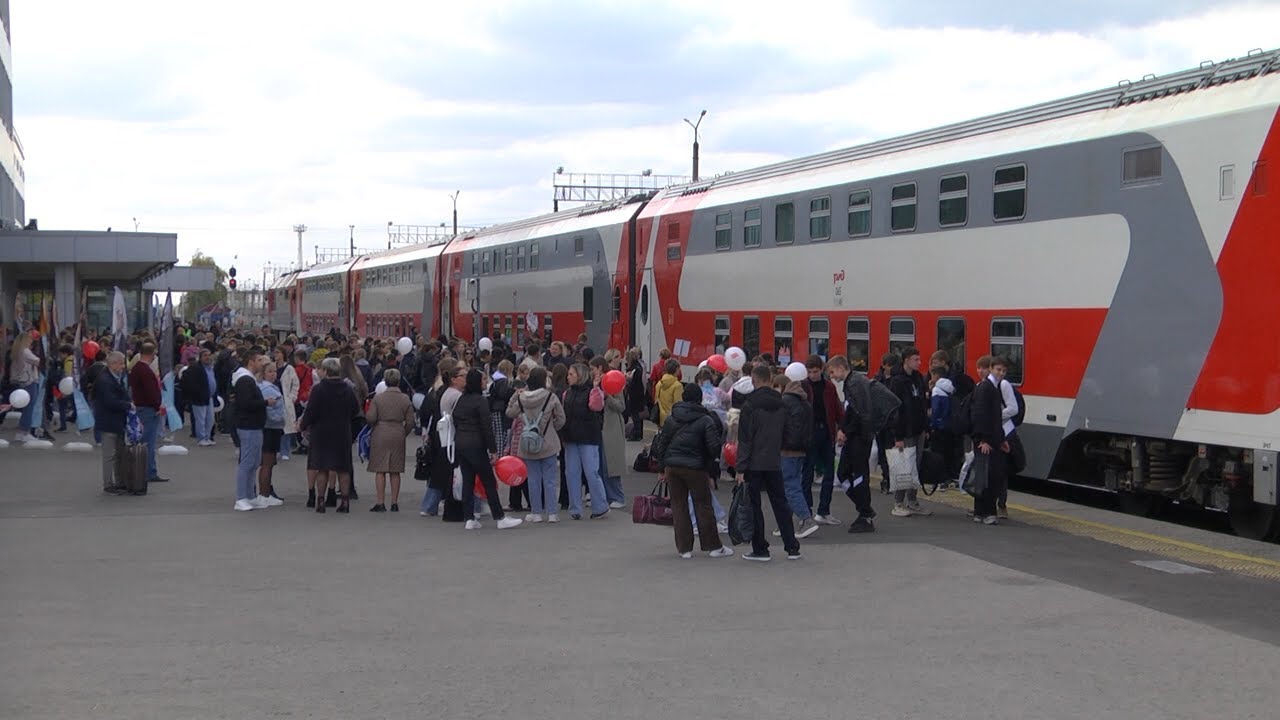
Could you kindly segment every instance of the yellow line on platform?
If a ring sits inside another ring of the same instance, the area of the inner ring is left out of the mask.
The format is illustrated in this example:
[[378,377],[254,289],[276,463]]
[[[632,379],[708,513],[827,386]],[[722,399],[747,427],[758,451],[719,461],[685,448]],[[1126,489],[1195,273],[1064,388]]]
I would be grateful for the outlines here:
[[[1259,578],[1280,580],[1280,561],[1214,548],[1204,545],[1078,518],[1011,503],[1009,507],[1012,518],[1036,525],[1134,550]],[[961,492],[940,492],[926,499],[942,504],[959,508],[971,508],[973,499]]]

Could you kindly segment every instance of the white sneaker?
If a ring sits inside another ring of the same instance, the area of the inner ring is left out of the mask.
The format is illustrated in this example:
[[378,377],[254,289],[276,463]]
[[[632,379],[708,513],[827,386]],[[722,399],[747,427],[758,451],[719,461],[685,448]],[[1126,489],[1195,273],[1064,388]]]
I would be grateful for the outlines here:
[[20,432],[15,435],[15,441],[24,443],[29,442],[36,440],[34,436],[29,433],[24,432]]
[[548,523],[559,523],[560,520],[557,514],[553,513],[548,515],[547,520]]
[[692,552],[682,552],[684,553],[679,553],[679,557],[683,559],[690,559],[694,556]]
[[614,501],[609,504],[610,509],[622,509],[626,506],[623,502]]
[[721,548],[708,552],[709,556],[715,558],[733,556],[735,552],[733,548],[726,546],[722,546]]
[[522,519],[508,516],[497,521],[497,528],[501,530],[513,528],[517,527],[524,523]]
[[812,519],[820,525],[826,525],[837,526],[841,524],[841,521],[833,515],[828,514],[824,516],[815,514]]
[[255,509],[265,509],[272,506],[271,505],[266,497],[260,495],[248,501],[253,505]]
[[891,512],[891,515],[899,517],[910,517],[913,513],[904,505],[895,505]]
[[476,520],[470,520],[465,522],[464,530],[476,530],[481,529],[482,526],[480,522]]
[[251,501],[243,499],[235,501],[234,510],[239,511],[251,511],[256,509],[256,507]]
[[276,507],[284,505],[284,501],[278,498],[270,496],[258,496],[255,500],[261,501],[267,507]]
[[541,523],[545,521],[542,515],[537,513],[532,513],[526,516],[525,521],[532,524]]

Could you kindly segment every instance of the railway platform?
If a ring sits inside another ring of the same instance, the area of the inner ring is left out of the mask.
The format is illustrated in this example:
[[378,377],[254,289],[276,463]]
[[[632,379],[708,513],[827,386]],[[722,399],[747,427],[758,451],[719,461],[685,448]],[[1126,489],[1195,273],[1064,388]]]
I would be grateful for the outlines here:
[[[372,477],[357,469],[361,498],[349,516],[307,512],[303,458],[281,464],[275,477],[286,506],[248,513],[232,512],[234,451],[224,438],[216,446],[160,458],[161,475],[173,478],[141,498],[102,495],[98,454],[9,448],[0,451],[0,718],[468,718],[695,718],[860,717],[873,718],[1272,718],[1280,709],[1276,670],[1280,655],[1280,547],[1014,493],[1010,521],[991,528],[965,518],[963,496],[953,491],[924,499],[933,517],[891,518],[887,498],[877,493],[878,531],[866,536],[827,526],[802,543],[803,560],[756,564],[733,558],[677,558],[670,529],[632,524],[628,514],[497,531],[490,520],[478,533],[417,515],[422,484],[406,479],[399,514],[371,514]],[[656,476],[627,472],[627,495],[648,492]],[[832,511],[849,521],[852,506],[838,493]]]

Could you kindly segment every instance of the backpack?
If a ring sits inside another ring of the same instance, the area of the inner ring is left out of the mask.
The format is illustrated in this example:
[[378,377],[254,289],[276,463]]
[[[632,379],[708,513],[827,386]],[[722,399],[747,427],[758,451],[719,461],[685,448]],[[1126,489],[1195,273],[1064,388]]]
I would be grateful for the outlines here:
[[544,414],[552,395],[549,393],[542,407],[535,416],[530,416],[521,401],[517,401],[521,409],[521,417],[522,429],[520,434],[518,447],[521,453],[528,456],[536,455],[542,453],[545,445],[545,439],[541,425]]
[[953,404],[950,415],[944,428],[950,433],[957,436],[966,436],[972,433],[972,421],[971,410],[972,400],[975,393],[971,392]]
[[886,427],[901,404],[901,399],[882,382],[876,381],[870,384],[872,432],[878,433]]
[[456,428],[451,413],[444,413],[441,409],[441,413],[436,423],[435,427],[439,443],[439,447],[444,450],[447,458],[451,464],[455,462],[455,448]]
[[1026,404],[1022,394],[1017,386],[1012,386],[1017,403],[1018,411],[1012,419],[1015,428],[1021,425],[1025,419],[1026,409]]

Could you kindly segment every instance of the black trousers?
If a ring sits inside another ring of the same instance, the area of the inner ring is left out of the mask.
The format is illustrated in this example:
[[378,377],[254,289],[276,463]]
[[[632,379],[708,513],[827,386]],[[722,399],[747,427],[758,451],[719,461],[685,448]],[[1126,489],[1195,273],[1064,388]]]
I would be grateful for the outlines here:
[[846,494],[856,507],[860,518],[870,519],[875,517],[876,513],[871,504],[871,493],[869,481],[869,465],[870,441],[850,438],[846,441],[837,470],[837,477],[852,482],[861,477],[861,481],[851,485]]
[[497,481],[486,451],[481,448],[458,448],[457,453],[463,479],[461,491],[462,495],[463,515],[465,520],[474,520],[474,480],[478,476],[484,489],[491,512],[495,521],[503,519],[505,514],[498,496]]
[[996,515],[997,501],[1002,491],[1007,492],[1007,482],[1009,463],[1008,455],[997,448],[992,448],[990,453],[985,455],[975,446],[975,460],[971,473],[983,471],[979,464],[986,463],[987,483],[983,491],[974,498],[974,517],[986,517]]
[[887,491],[890,476],[887,458],[887,448],[893,447],[895,443],[892,430],[883,430],[876,436],[877,454],[877,458],[881,473],[881,484]]
[[752,538],[752,554],[769,555],[769,544],[767,540],[761,498],[761,492],[766,494],[773,511],[785,548],[789,552],[798,551],[800,546],[794,532],[791,510],[786,500],[781,471],[753,471],[747,470],[744,477],[748,485],[748,494],[751,500],[755,526]]

